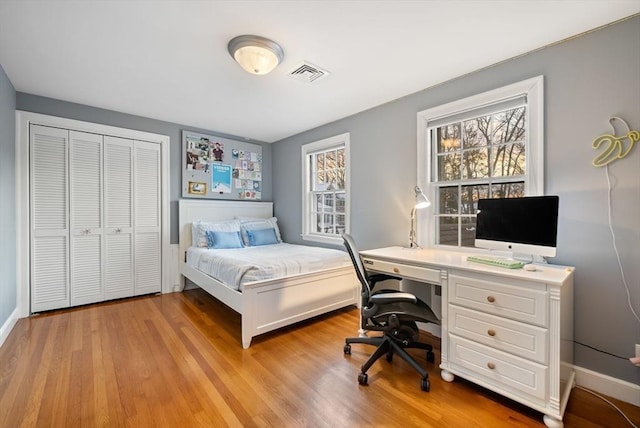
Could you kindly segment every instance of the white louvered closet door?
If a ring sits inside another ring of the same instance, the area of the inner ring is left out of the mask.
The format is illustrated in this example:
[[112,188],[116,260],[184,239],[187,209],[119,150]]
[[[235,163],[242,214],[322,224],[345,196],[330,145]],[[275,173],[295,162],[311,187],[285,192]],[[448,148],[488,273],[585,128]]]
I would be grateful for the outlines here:
[[30,125],[30,185],[31,265],[30,269],[31,285],[31,312],[35,312],[66,307],[70,305],[70,298],[68,258],[69,250],[68,199],[68,160],[67,156],[68,146],[68,130],[35,125]]
[[104,136],[104,152],[105,208],[104,212],[105,230],[105,300],[134,296],[133,223],[133,140],[108,136]]
[[160,171],[161,159],[160,145],[146,142],[134,141],[134,193],[135,277],[135,295],[161,292],[161,217],[160,213],[161,191]]
[[70,140],[69,145],[69,159],[70,195],[69,199],[70,215],[70,240],[71,302],[72,306],[92,303],[104,300],[103,257],[103,235],[104,231],[102,214],[103,198],[103,161],[102,157],[103,139],[102,135],[73,131],[69,131]]

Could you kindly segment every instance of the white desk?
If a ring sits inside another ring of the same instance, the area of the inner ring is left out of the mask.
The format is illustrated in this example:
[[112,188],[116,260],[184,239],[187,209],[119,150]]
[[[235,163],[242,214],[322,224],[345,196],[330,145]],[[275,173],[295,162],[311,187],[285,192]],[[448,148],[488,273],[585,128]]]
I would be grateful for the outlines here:
[[367,269],[440,286],[442,295],[441,322],[441,377],[450,382],[457,375],[544,413],[544,423],[549,427],[563,427],[562,418],[574,382],[573,355],[573,268],[553,265],[538,265],[536,271],[526,271],[522,269],[508,269],[468,262],[466,253],[427,249],[409,249],[401,247],[389,247],[360,252]]

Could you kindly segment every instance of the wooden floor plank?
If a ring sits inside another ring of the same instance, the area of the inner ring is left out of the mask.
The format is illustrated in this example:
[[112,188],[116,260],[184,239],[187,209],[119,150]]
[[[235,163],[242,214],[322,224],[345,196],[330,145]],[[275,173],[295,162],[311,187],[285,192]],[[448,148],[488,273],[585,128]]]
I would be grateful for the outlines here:
[[[254,338],[250,349],[241,349],[240,316],[199,289],[181,293],[135,298],[46,313],[19,321],[0,350],[0,427],[202,427],[355,427],[542,427],[542,414],[459,378],[452,383],[443,382],[438,373],[439,340],[427,334],[421,336],[435,346],[436,364],[425,363],[423,351],[411,350],[411,354],[424,363],[430,375],[431,392],[421,392],[419,375],[398,357],[391,364],[383,358],[369,370],[369,386],[360,386],[356,380],[361,367],[374,348],[363,345],[353,345],[351,355],[343,355],[344,337],[356,335],[359,312],[354,308],[345,309]],[[579,389],[573,390],[565,416],[565,427],[627,427],[626,421],[606,403]],[[640,408],[612,399],[639,426]]]

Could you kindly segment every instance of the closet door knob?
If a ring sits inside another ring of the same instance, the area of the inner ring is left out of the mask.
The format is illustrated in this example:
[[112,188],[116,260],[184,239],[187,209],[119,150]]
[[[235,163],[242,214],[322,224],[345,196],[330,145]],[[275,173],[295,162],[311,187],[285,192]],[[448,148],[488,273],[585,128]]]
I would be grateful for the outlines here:
[[495,368],[495,364],[491,362],[489,362],[488,364],[487,362],[487,367],[492,370],[496,369]]
[[393,269],[394,273],[399,273],[399,268],[395,267]]
[[495,302],[495,298],[492,296],[488,296],[487,299],[488,302],[493,303]]
[[488,330],[487,334],[492,337],[496,335],[496,334],[495,330],[491,329],[489,330]]

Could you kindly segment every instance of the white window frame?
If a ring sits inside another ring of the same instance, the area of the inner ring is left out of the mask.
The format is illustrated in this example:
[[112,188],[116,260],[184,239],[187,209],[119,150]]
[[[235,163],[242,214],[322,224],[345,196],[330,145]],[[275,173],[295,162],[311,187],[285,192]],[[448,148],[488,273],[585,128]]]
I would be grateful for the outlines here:
[[301,146],[302,178],[302,239],[316,242],[341,246],[343,243],[341,236],[326,234],[315,232],[310,220],[310,214],[314,200],[312,197],[310,164],[309,159],[312,154],[334,148],[344,148],[345,186],[345,233],[350,233],[350,133],[345,133],[307,144]]
[[428,130],[428,124],[447,117],[462,114],[520,97],[526,95],[527,103],[527,136],[525,150],[527,154],[525,162],[525,196],[532,196],[544,195],[544,81],[543,75],[526,80],[418,112],[417,117],[417,148],[418,172],[417,183],[425,192],[432,203],[428,209],[418,210],[418,224],[417,233],[419,246],[455,250],[463,249],[473,251],[473,248],[448,245],[435,245],[437,221],[437,197],[433,183],[433,162],[432,158],[434,143],[431,139],[431,134]]

